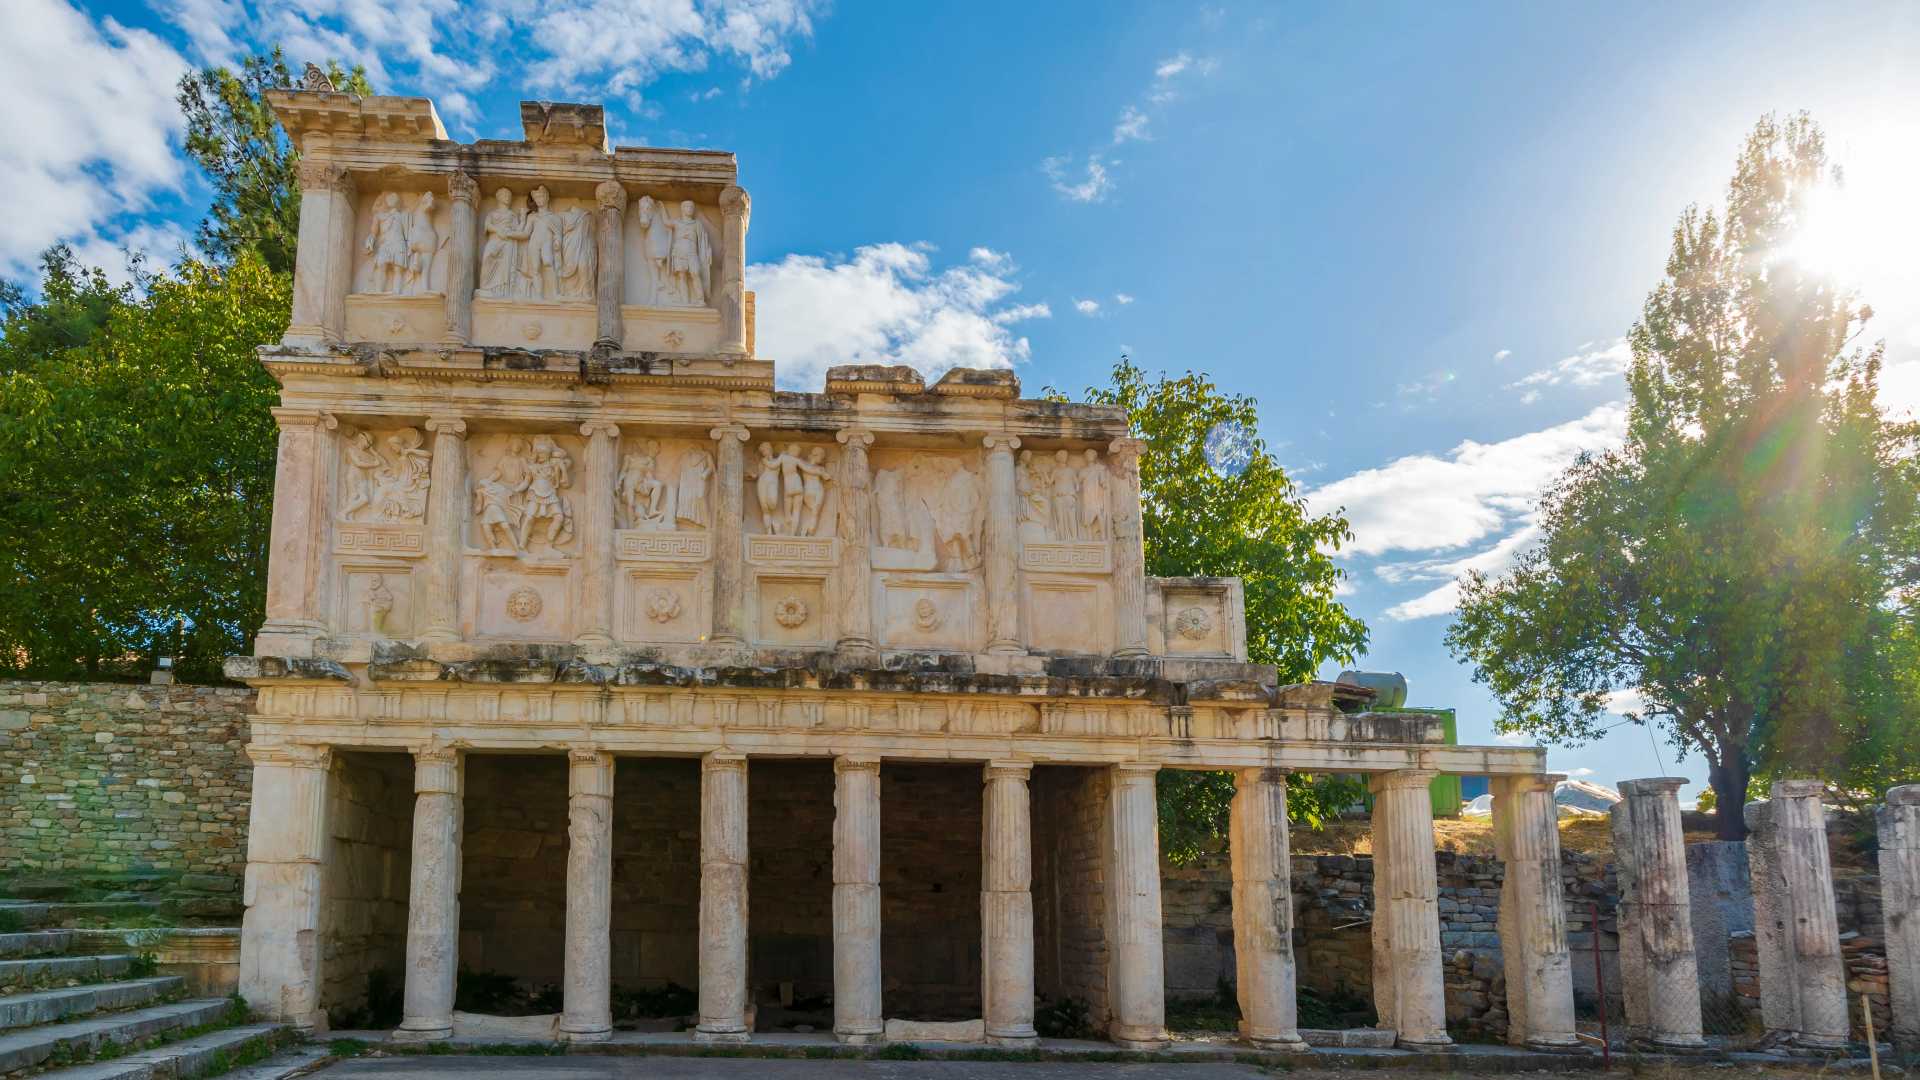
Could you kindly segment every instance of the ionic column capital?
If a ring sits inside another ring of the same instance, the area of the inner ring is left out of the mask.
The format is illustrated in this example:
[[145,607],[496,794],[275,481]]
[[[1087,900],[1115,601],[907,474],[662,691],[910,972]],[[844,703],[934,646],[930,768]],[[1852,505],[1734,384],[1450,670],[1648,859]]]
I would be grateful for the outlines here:
[[702,756],[701,761],[703,770],[716,772],[727,771],[745,771],[747,764],[747,754],[735,751],[718,750],[708,752]]
[[750,431],[745,425],[737,424],[727,424],[713,427],[709,433],[711,438],[724,443],[730,437],[744,444],[750,437]]
[[1161,769],[1159,763],[1139,762],[1115,763],[1112,768],[1116,781],[1130,784],[1153,783]]
[[464,172],[456,171],[448,174],[447,192],[450,200],[472,206],[477,206],[479,186],[475,178]]
[[749,215],[751,200],[747,190],[737,185],[732,185],[723,190],[718,201],[725,216],[745,218]]
[[836,441],[850,447],[857,446],[862,447],[869,446],[876,440],[873,432],[867,429],[859,427],[842,428],[835,436]]
[[334,430],[338,425],[337,419],[331,412],[306,408],[277,406],[269,409],[281,430],[311,429]]
[[620,425],[610,421],[595,420],[582,423],[579,429],[581,435],[590,438],[596,435],[605,435],[617,439],[621,433]]
[[412,749],[415,765],[414,789],[416,794],[438,793],[445,794],[457,794],[460,788],[459,779],[460,752],[455,748],[440,744],[429,744]]
[[834,768],[836,773],[879,772],[882,763],[881,758],[875,755],[841,755],[834,758]]
[[1108,444],[1107,452],[1127,464],[1133,464],[1144,449],[1146,444],[1144,440],[1132,437],[1122,437],[1113,440]]
[[465,419],[457,417],[429,417],[424,426],[430,431],[437,435],[442,434],[464,438],[468,431]]
[[284,743],[268,745],[248,745],[245,751],[255,766],[275,766],[324,771],[331,766],[332,750],[328,745],[297,743]]
[[1021,445],[1021,441],[1018,437],[999,433],[989,433],[982,436],[982,446],[992,454],[1010,454]]
[[1407,790],[1428,787],[1439,774],[1437,770],[1425,769],[1403,769],[1389,772],[1371,774],[1368,779],[1370,788],[1375,793],[1392,790]]
[[628,202],[628,193],[622,184],[615,180],[609,179],[602,182],[595,187],[596,202],[600,209],[607,210],[624,211]]
[[297,176],[302,193],[335,192],[354,193],[355,187],[350,170],[342,166],[326,162],[303,160],[297,165]]
[[1029,761],[1005,760],[988,761],[983,770],[983,776],[985,781],[1006,780],[1015,780],[1025,783],[1030,779],[1033,763]]
[[569,796],[593,796],[610,798],[613,794],[613,781],[615,761],[612,753],[594,748],[576,748],[569,751]]

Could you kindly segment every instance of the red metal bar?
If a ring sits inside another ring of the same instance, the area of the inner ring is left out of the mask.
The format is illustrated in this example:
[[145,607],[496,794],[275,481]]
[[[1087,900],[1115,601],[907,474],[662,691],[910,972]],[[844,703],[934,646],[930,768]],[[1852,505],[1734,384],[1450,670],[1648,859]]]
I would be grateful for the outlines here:
[[1610,1068],[1610,1040],[1608,1030],[1607,997],[1600,945],[1600,916],[1598,904],[1591,901],[1590,928],[1598,1004],[1601,1042],[1604,1068]]

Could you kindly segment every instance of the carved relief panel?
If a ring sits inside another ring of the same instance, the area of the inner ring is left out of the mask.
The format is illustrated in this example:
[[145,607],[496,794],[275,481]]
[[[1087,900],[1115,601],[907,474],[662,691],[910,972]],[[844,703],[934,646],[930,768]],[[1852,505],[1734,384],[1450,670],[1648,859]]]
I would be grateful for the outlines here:
[[425,554],[424,522],[431,483],[431,451],[423,431],[413,427],[371,429],[344,427],[337,441],[342,456],[336,473],[334,550],[342,555],[374,555],[416,558]]
[[630,205],[624,220],[624,304],[660,308],[712,308],[718,280],[717,260],[722,232],[719,208],[642,192]]
[[1110,467],[1098,450],[1022,450],[1018,456],[1015,478],[1022,569],[1038,572],[1103,574],[1112,572],[1110,502],[1115,481]]
[[613,496],[615,511],[614,557],[623,565],[617,582],[616,622],[621,640],[645,643],[688,643],[702,640],[711,625],[710,561],[714,550],[713,528],[717,521],[716,465],[710,440],[661,439],[630,432],[625,436]]
[[444,200],[431,191],[407,192],[385,189],[360,198],[353,237],[350,295],[346,299],[347,339],[358,341],[431,341],[440,338],[444,324],[444,300],[449,270],[450,210]]
[[876,568],[971,574],[980,570],[985,493],[977,453],[876,448],[871,454],[873,479],[872,565]]
[[337,578],[340,590],[336,610],[339,614],[334,625],[344,633],[380,639],[405,639],[415,632],[411,570],[408,564],[347,562],[342,564]]
[[568,558],[579,553],[575,514],[584,451],[579,437],[538,433],[493,433],[468,439],[471,498],[465,533],[468,553],[534,559]]

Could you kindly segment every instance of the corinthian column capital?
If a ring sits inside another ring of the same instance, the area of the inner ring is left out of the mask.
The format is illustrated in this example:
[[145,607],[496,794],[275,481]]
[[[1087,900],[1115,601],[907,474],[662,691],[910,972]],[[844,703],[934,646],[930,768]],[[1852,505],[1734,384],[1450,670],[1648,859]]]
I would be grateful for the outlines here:
[[448,195],[451,201],[467,204],[470,208],[478,203],[479,186],[476,180],[469,174],[458,171],[448,174]]
[[344,167],[333,163],[302,160],[297,167],[298,182],[303,193],[330,191],[353,193],[354,187],[350,171]]

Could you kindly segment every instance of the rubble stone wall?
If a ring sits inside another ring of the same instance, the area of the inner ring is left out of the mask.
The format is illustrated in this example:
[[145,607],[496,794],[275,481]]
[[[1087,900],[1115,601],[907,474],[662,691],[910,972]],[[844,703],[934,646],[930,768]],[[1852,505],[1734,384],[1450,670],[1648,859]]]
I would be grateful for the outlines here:
[[1107,963],[1105,875],[1106,817],[1109,776],[1104,769],[1057,766],[1037,766],[1032,779],[1036,992],[1048,1000],[1077,999],[1088,1003],[1089,1021],[1095,1029],[1104,1029],[1110,1017]]
[[[983,773],[977,765],[913,765],[888,763],[881,770],[881,859],[883,1010],[887,1017],[935,1020],[981,1017],[981,908]],[[821,834],[823,858],[830,849],[830,828]]]
[[339,753],[331,764],[328,788],[328,839],[324,862],[325,902],[321,919],[322,1007],[335,1014],[356,1008],[366,1002],[369,976],[381,971],[397,990],[404,963],[410,881],[411,827],[413,800],[413,769],[410,755],[395,753]]

